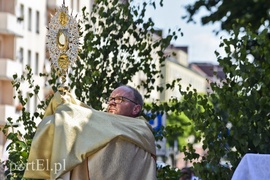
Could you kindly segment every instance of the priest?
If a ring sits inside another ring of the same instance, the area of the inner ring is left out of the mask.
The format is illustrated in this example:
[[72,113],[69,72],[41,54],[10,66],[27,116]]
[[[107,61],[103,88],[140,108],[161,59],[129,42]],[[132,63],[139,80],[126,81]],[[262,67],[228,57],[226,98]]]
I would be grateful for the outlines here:
[[135,89],[129,86],[120,86],[113,91],[108,99],[108,105],[107,112],[98,111],[86,105],[74,98],[74,96],[68,92],[56,93],[55,94],[45,112],[44,118],[38,126],[36,133],[33,139],[27,164],[24,176],[25,178],[44,179],[86,180],[107,180],[111,179],[124,180],[149,180],[156,179],[156,164],[155,159],[156,155],[155,146],[155,141],[151,127],[146,120],[139,116],[143,105],[143,101],[139,92]]

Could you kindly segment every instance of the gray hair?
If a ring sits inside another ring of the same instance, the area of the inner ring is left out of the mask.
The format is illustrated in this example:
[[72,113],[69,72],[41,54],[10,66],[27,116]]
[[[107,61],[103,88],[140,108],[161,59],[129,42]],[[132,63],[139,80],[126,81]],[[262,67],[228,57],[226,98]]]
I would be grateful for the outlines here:
[[135,99],[133,100],[140,105],[142,108],[144,103],[142,96],[137,89],[134,88],[128,85],[122,85],[118,87],[125,87],[129,88],[132,92],[134,96]]

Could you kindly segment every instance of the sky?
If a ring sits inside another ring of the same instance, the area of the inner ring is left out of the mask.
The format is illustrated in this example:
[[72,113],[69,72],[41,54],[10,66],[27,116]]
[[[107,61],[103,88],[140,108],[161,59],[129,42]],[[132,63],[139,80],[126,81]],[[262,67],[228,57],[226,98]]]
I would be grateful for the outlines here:
[[146,16],[151,17],[155,23],[155,27],[159,29],[163,29],[163,34],[167,34],[169,27],[173,30],[178,30],[176,29],[181,28],[181,32],[183,32],[183,36],[178,37],[177,41],[171,43],[176,46],[188,46],[188,59],[189,63],[194,62],[209,62],[215,64],[217,64],[216,56],[214,52],[217,51],[223,55],[225,50],[219,48],[220,40],[220,35],[216,36],[213,30],[219,28],[219,24],[210,25],[202,26],[199,19],[200,15],[207,12],[200,11],[200,14],[196,16],[197,24],[191,23],[186,23],[181,17],[186,14],[184,7],[187,3],[191,3],[195,0],[163,0],[163,7],[158,7],[154,11],[152,7],[147,9]]

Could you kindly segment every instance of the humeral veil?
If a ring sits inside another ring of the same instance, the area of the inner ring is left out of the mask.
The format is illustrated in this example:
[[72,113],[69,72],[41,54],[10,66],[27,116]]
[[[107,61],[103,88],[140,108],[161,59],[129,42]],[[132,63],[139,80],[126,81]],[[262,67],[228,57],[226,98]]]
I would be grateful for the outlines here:
[[156,166],[154,158],[156,153],[155,149],[154,138],[151,127],[144,119],[134,118],[111,114],[95,110],[77,100],[68,91],[64,96],[56,92],[45,112],[44,118],[38,126],[36,133],[33,139],[24,178],[49,179],[57,179],[57,178],[77,180],[85,180],[89,179],[94,180],[111,179],[124,180],[128,179],[141,180],[147,180],[156,179]]

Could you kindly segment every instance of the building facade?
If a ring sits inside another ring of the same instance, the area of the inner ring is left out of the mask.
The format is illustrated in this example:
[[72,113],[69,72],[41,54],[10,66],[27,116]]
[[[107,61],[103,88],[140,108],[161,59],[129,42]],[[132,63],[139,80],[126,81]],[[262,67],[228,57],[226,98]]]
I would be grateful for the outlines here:
[[[46,52],[46,40],[47,28],[51,16],[56,12],[54,11],[64,3],[68,6],[70,11],[72,10],[73,16],[77,15],[80,16],[81,9],[84,7],[90,12],[94,0],[72,0],[68,1],[56,0],[0,0],[0,79],[0,127],[3,127],[8,117],[15,119],[17,119],[20,114],[21,106],[17,100],[13,98],[16,94],[15,90],[12,86],[13,75],[16,74],[19,76],[27,74],[26,65],[31,67],[35,83],[41,87],[39,93],[27,103],[26,108],[31,113],[35,112],[38,102],[44,99],[46,89],[45,88],[45,79],[40,77],[38,73],[43,73],[49,63],[48,60],[48,55]],[[6,142],[5,136],[0,131],[0,159],[4,150],[4,146]],[[21,83],[22,95],[27,98],[30,89],[26,83]]]

